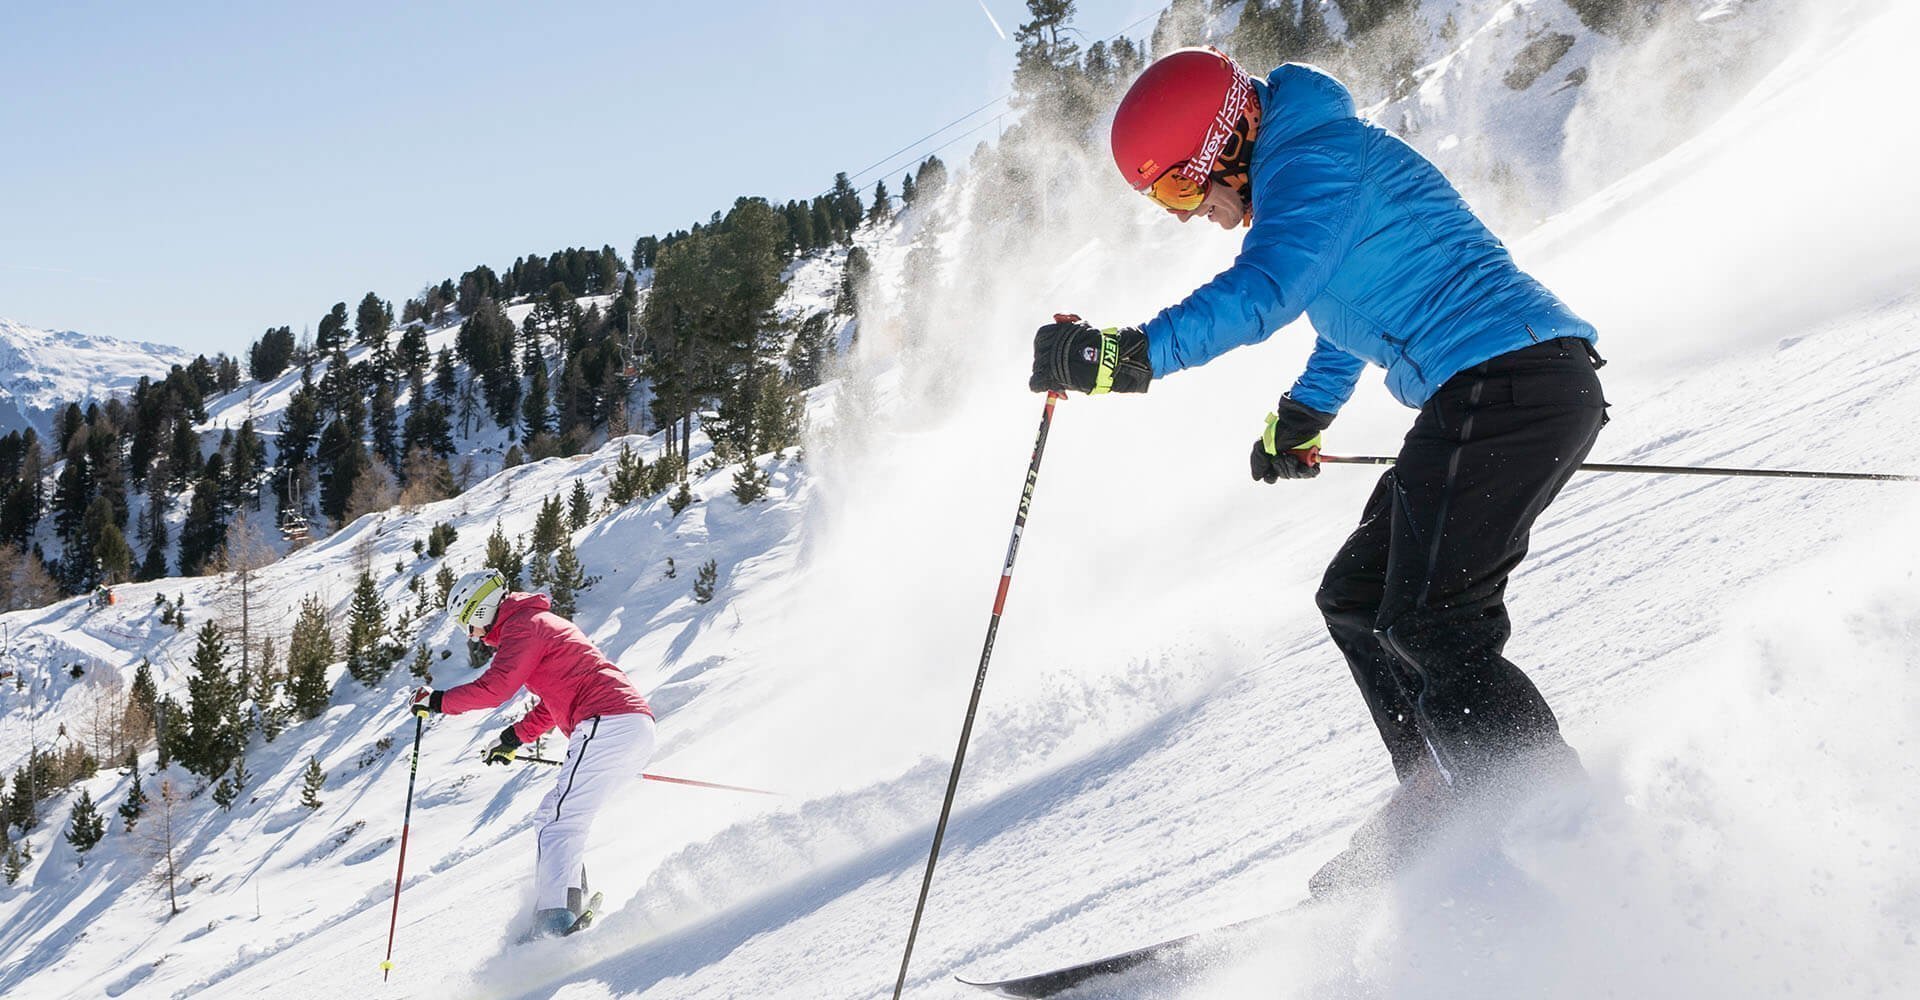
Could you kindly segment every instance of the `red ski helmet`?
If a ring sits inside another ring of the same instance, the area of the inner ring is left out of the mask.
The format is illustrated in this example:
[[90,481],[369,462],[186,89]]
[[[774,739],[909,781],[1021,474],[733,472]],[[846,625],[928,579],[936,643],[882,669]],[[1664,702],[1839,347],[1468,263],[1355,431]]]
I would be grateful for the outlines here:
[[[1254,96],[1249,76],[1229,58],[1212,48],[1185,48],[1171,53],[1148,66],[1132,85],[1115,112],[1110,141],[1117,168],[1130,185],[1172,209],[1189,210],[1197,206],[1226,143]],[[1173,204],[1169,197],[1192,204]]]

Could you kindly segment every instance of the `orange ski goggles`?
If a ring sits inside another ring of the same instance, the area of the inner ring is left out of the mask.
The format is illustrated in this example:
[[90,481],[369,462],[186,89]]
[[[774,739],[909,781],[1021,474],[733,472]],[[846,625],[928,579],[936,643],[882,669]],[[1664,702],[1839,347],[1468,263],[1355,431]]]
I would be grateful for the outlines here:
[[1184,163],[1168,169],[1142,191],[1157,204],[1174,212],[1191,212],[1199,208],[1207,193],[1209,184],[1204,181],[1195,181],[1182,170]]

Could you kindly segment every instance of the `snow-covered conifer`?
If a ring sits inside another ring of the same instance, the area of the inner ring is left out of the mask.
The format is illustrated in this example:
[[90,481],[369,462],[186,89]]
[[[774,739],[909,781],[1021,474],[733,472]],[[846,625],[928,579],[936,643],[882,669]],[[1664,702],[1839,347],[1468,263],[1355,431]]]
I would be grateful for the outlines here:
[[132,777],[128,793],[118,812],[123,821],[124,832],[132,833],[136,828],[139,818],[143,815],[146,801],[146,796],[137,771]]
[[104,835],[104,824],[88,791],[83,788],[72,809],[69,827],[64,839],[82,856],[97,845]]
[[310,756],[309,761],[304,773],[301,800],[302,805],[311,810],[316,810],[323,804],[318,795],[323,788],[326,775],[321,769],[316,756]]
[[371,574],[364,573],[360,576],[350,608],[346,647],[347,668],[353,677],[369,687],[378,684],[391,667],[394,658],[387,640],[386,608],[379,595]]

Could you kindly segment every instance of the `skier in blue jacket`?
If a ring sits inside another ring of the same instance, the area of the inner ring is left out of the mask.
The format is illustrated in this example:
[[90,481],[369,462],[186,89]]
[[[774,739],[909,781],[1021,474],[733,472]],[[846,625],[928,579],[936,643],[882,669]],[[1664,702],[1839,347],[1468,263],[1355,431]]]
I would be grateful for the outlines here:
[[1594,330],[1517,265],[1436,168],[1395,136],[1359,118],[1341,83],[1310,66],[1284,64],[1260,82],[1213,49],[1185,49],[1161,58],[1142,72],[1115,113],[1111,146],[1123,177],[1183,222],[1199,217],[1247,235],[1232,267],[1136,329],[1057,321],[1038,330],[1030,387],[1036,391],[1145,392],[1151,381],[1265,338],[1305,313],[1318,335],[1307,368],[1279,400],[1251,454],[1252,477],[1266,483],[1317,476],[1320,440],[1368,363],[1383,367],[1389,392],[1420,414],[1353,531],[1330,564],[1316,599],[1390,754],[1400,784],[1393,797],[1311,881],[1318,894],[1388,876],[1468,794],[1581,773],[1549,707],[1529,679],[1501,654],[1511,630],[1503,599],[1507,579],[1526,553],[1530,528],[1590,450],[1605,419]]

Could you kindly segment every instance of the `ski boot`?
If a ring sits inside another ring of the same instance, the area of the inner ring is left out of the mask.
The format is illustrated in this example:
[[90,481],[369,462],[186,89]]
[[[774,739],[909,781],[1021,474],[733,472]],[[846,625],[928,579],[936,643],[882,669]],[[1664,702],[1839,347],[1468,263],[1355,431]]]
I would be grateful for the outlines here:
[[529,935],[529,941],[563,936],[571,932],[577,920],[577,915],[570,909],[561,907],[538,910],[534,916],[533,927]]
[[1388,802],[1363,822],[1351,836],[1349,846],[1324,864],[1308,881],[1309,892],[1316,899],[1327,899],[1384,882],[1409,863],[1430,834],[1441,826],[1456,806],[1452,792],[1432,771],[1419,771],[1397,786]]

